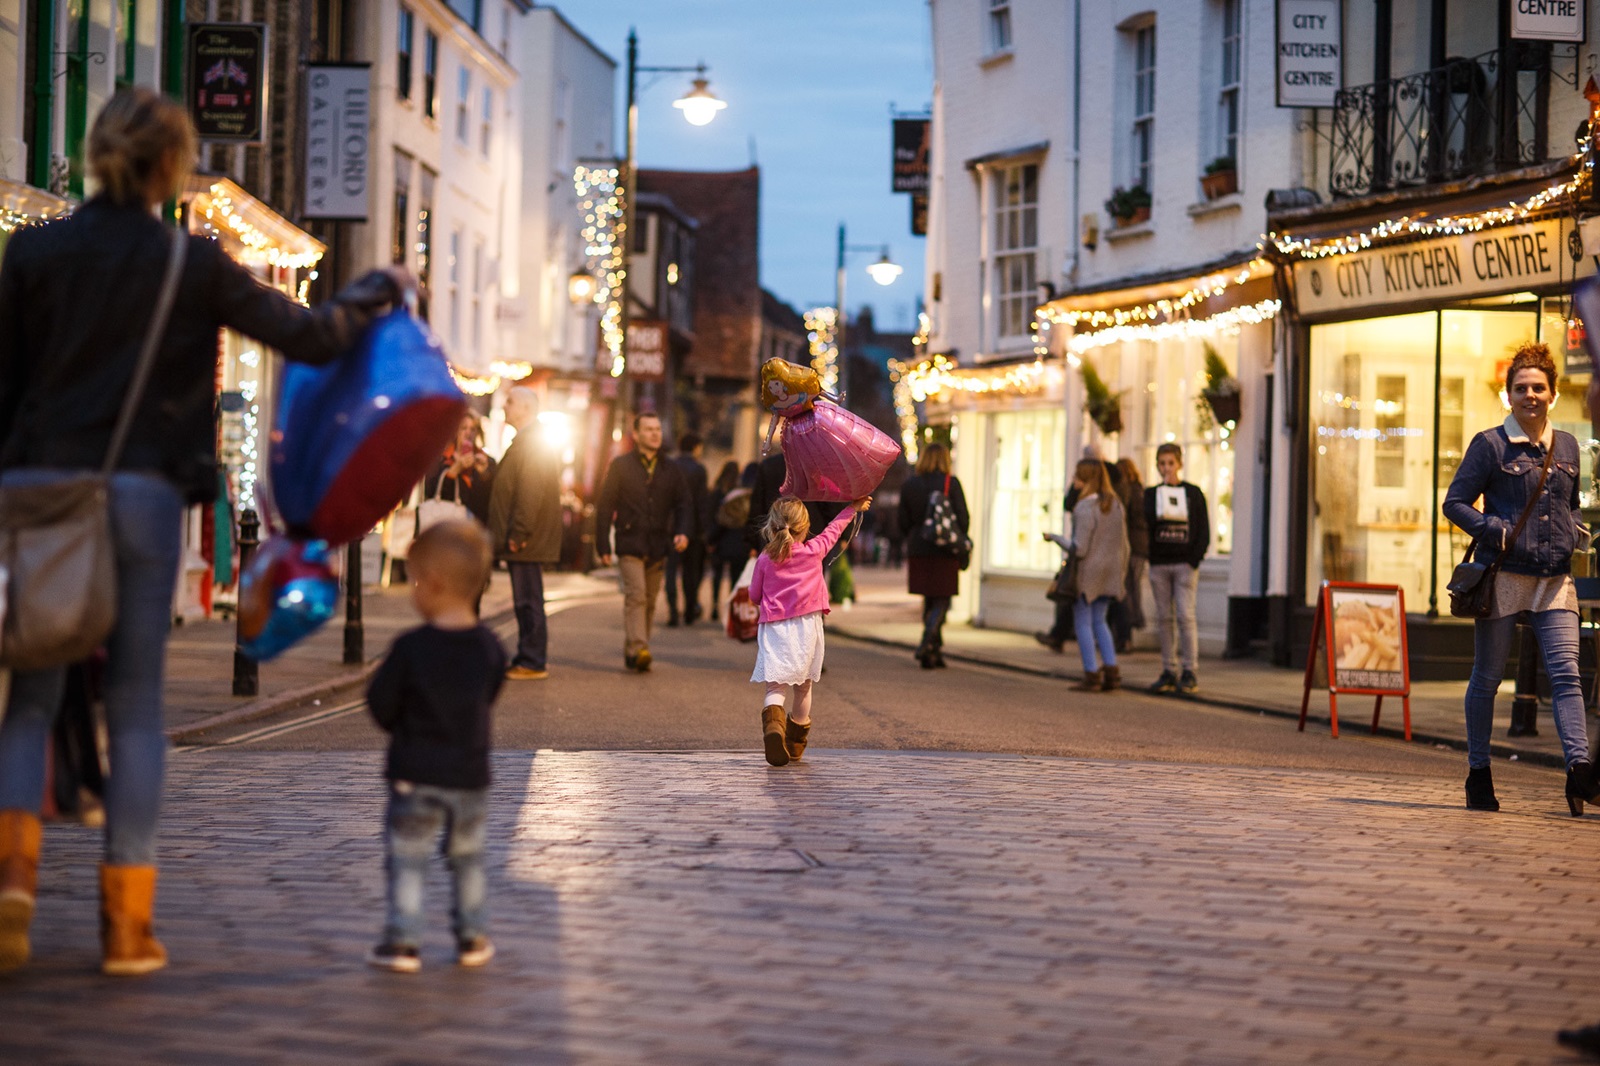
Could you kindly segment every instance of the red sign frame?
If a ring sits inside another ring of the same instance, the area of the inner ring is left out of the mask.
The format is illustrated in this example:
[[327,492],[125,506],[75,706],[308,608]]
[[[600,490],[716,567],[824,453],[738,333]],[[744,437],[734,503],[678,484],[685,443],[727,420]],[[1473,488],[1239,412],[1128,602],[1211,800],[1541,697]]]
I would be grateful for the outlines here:
[[[1339,694],[1375,695],[1371,732],[1377,734],[1384,695],[1401,696],[1405,739],[1411,741],[1409,698],[1409,652],[1403,589],[1395,585],[1324,581],[1320,587],[1307,660],[1299,728],[1304,732],[1315,673],[1319,640],[1325,649],[1330,712],[1331,736],[1338,738],[1337,698]],[[1335,591],[1371,592],[1394,596],[1398,615],[1399,669],[1401,680],[1399,686],[1339,686],[1337,658],[1339,647],[1333,601]]]

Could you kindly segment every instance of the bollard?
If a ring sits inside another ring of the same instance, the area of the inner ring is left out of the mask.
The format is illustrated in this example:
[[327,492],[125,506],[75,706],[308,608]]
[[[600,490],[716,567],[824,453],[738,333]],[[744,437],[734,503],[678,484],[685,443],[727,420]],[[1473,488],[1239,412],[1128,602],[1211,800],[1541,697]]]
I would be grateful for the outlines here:
[[[236,696],[256,696],[259,690],[258,664],[243,652],[237,634],[238,626],[242,625],[242,612],[236,614],[236,643],[234,660],[232,693]],[[240,575],[249,567],[259,541],[259,517],[254,509],[247,508],[240,514],[238,538]]]
[[356,538],[347,545],[345,569],[345,618],[343,663],[348,664],[361,664],[364,660],[364,641],[361,538]]
[[1531,626],[1519,621],[1517,627],[1518,649],[1518,665],[1510,721],[1507,731],[1507,737],[1537,736],[1538,699],[1537,690],[1537,661],[1538,651],[1534,633]]

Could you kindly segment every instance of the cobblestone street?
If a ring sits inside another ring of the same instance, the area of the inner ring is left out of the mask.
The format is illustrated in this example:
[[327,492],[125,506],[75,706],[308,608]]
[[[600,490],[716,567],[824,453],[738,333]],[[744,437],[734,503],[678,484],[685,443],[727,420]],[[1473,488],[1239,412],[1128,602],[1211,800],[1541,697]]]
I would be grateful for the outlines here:
[[226,753],[198,750],[173,756],[159,912],[173,967],[148,979],[113,982],[97,977],[93,873],[99,834],[65,826],[48,829],[33,967],[1,979],[0,1062],[537,1063],[1565,1062],[1553,1030],[1600,1017],[1594,990],[1597,822],[1567,818],[1553,775],[1527,775],[1500,786],[1506,813],[1486,817],[1459,810],[1458,785],[1393,776],[1016,757],[814,750],[804,764],[773,771],[751,753],[497,755],[491,881],[496,960],[480,972],[452,966],[442,871],[430,882],[430,931],[420,978],[377,973],[362,963],[381,919],[378,757],[369,753]]

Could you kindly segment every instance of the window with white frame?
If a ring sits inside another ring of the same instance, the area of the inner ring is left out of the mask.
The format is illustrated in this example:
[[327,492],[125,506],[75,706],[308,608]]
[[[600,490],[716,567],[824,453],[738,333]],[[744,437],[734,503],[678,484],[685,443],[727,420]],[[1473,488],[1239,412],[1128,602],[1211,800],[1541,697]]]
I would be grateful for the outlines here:
[[409,100],[411,95],[412,79],[414,28],[414,15],[411,9],[403,4],[398,7],[397,58],[396,82],[398,99]]
[[481,91],[480,144],[480,153],[486,160],[490,156],[492,141],[492,125],[494,102],[493,90],[486,85]]
[[1154,114],[1155,110],[1156,46],[1154,22],[1137,27],[1131,31],[1133,50],[1133,110],[1129,159],[1131,164],[1129,178],[1131,184],[1153,193]]
[[430,119],[436,119],[438,115],[438,84],[440,41],[438,36],[431,30],[426,30],[425,35],[423,93],[423,115]]
[[1241,53],[1241,0],[1220,0],[1220,73],[1218,93],[1217,130],[1217,156],[1237,162],[1240,125]]
[[993,170],[991,180],[990,246],[993,269],[991,293],[998,341],[1027,337],[1037,299],[1035,265],[1038,241],[1039,164],[1025,163]]
[[996,53],[1009,50],[1012,46],[1012,31],[1010,13],[1010,0],[989,0],[987,19],[989,53]]
[[458,92],[456,114],[456,134],[458,142],[464,145],[470,144],[470,104],[472,93],[472,77],[470,69],[464,65],[458,70]]
[[459,356],[462,336],[459,293],[462,269],[462,231],[457,228],[452,230],[450,240],[448,271],[448,293],[447,298],[450,323],[451,346]]

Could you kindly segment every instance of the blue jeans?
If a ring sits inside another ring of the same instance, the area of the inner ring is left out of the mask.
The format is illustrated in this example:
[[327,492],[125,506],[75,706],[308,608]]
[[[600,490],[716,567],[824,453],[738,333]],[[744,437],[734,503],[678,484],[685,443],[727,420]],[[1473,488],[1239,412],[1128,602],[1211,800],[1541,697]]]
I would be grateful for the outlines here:
[[[1112,667],[1117,665],[1114,638],[1107,620],[1108,610],[1114,598],[1108,596],[1100,597],[1091,602],[1080,596],[1073,604],[1074,628],[1085,672],[1090,673],[1097,671],[1102,666]],[[1099,663],[1096,662],[1096,648],[1099,653]]]
[[484,855],[487,815],[487,789],[452,789],[397,781],[391,783],[386,822],[387,919],[384,934],[385,943],[413,947],[419,946],[423,927],[422,908],[424,880],[431,847],[442,828],[446,833],[440,849],[453,874],[452,928],[458,941],[480,936],[485,932],[486,882]]
[[511,582],[514,610],[519,632],[517,646],[511,665],[538,670],[547,669],[548,628],[542,577],[542,563],[509,561],[507,565]]
[[[163,725],[165,644],[172,617],[172,599],[180,556],[184,501],[179,488],[157,474],[116,473],[111,480],[110,511],[117,572],[117,620],[109,639],[105,694],[111,773],[107,782],[105,862],[117,865],[152,865],[155,860],[155,840],[162,789],[166,743]],[[6,714],[0,725],[0,809],[39,811],[44,786],[46,741],[63,699],[65,668],[14,673]],[[48,484],[74,475],[58,470],[23,468],[0,475],[5,485]]]
[[[1553,716],[1567,766],[1589,758],[1584,703],[1579,672],[1579,617],[1574,611],[1552,610],[1530,614],[1533,629],[1551,686]],[[1474,663],[1464,699],[1469,768],[1482,768],[1490,766],[1490,747],[1495,699],[1504,671],[1518,615],[1474,621]]]

